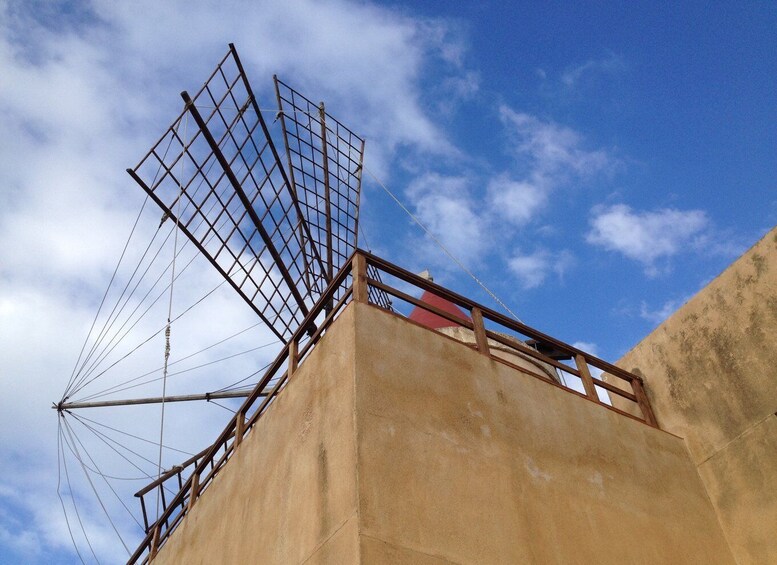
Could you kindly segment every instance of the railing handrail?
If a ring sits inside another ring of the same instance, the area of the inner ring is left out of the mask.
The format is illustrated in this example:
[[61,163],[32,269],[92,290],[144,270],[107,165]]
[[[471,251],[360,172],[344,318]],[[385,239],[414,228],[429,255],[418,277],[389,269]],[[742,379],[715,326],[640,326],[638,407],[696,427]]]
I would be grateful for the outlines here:
[[457,293],[395,265],[375,255],[363,250],[356,251],[364,255],[368,263],[387,273],[395,276],[418,287],[422,290],[427,290],[467,310],[476,307],[480,309],[484,317],[529,337],[552,345],[573,355],[582,355],[596,367],[630,381],[637,380],[642,382],[642,378],[593,355],[555,338],[521,322],[475,302]]

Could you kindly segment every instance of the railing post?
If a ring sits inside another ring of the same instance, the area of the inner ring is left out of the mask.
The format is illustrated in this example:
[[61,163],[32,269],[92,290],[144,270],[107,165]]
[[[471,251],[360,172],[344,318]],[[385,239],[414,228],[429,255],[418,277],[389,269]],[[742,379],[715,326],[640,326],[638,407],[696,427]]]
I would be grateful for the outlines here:
[[481,309],[478,307],[473,307],[471,310],[471,316],[473,323],[475,338],[478,351],[486,356],[490,356],[490,352],[486,333]]
[[239,410],[236,414],[236,424],[234,445],[236,449],[242,441],[245,430],[245,414]]
[[296,371],[298,366],[298,344],[295,338],[292,338],[288,344],[288,363],[287,376],[290,380]]
[[586,360],[584,356],[578,353],[575,357],[576,366],[581,378],[587,396],[594,401],[599,402],[598,395]]
[[197,497],[199,493],[199,473],[195,470],[192,475],[192,482],[190,490],[190,495],[188,503],[187,512],[191,511],[196,501]]
[[155,557],[158,551],[159,537],[159,532],[161,524],[157,523],[154,528],[154,530],[149,550],[148,562],[152,561]]
[[658,427],[657,423],[648,399],[641,381],[639,378],[634,378],[631,382],[633,391],[637,399],[638,404],[640,408],[646,423],[654,427]]
[[367,273],[367,269],[366,258],[361,254],[357,252],[353,257],[352,268],[353,290],[353,301],[366,303],[369,301],[368,296]]

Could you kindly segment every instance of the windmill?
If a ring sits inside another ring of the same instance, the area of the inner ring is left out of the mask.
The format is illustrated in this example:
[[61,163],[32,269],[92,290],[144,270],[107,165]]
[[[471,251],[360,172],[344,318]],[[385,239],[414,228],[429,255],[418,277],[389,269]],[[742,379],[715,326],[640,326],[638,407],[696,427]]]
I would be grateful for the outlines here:
[[[140,161],[126,171],[162,211],[160,225],[169,222],[186,237],[271,332],[283,347],[300,330],[307,335],[314,333],[318,319],[309,317],[310,311],[358,246],[359,210],[365,140],[327,112],[323,102],[316,104],[280,79],[273,77],[277,106],[273,123],[280,122],[281,135],[272,135],[233,43],[228,51],[195,95],[182,91],[183,109]],[[61,414],[85,408],[110,407],[247,397],[250,391],[230,391],[111,400],[71,401],[69,391],[53,406]],[[138,493],[147,532],[155,520],[147,512],[144,495],[158,491],[165,508],[165,481],[172,476],[180,482],[182,474],[194,467],[206,450],[176,466]],[[369,290],[373,302],[389,309],[392,305],[386,293],[377,288]],[[342,296],[343,286],[330,295],[321,319]],[[85,380],[70,383],[67,391],[77,390]],[[168,317],[166,361],[169,354],[170,321]],[[262,381],[257,387],[265,388],[271,383]],[[263,389],[256,394],[267,396]]]

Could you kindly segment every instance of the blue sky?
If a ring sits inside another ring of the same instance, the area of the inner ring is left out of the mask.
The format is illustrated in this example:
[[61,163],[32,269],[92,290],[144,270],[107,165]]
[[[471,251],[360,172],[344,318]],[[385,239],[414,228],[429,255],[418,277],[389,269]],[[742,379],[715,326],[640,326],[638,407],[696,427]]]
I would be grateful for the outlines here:
[[[7,391],[0,402],[0,441],[5,455],[0,463],[0,562],[77,563],[56,496],[58,426],[48,405],[61,394],[143,196],[123,170],[133,165],[180,110],[179,90],[194,91],[234,41],[263,107],[273,108],[272,73],[300,89],[367,138],[366,168],[393,191],[445,245],[527,323],[615,361],[777,223],[777,95],[777,8],[771,3],[739,2],[658,7],[653,3],[407,2],[167,2],[136,7],[110,2],[0,2],[0,210],[0,377]],[[436,281],[498,309],[475,283],[430,242],[367,174],[361,219],[369,243],[376,252],[412,270],[431,269]],[[253,323],[252,315],[235,297],[226,293],[175,333],[176,343],[207,344]],[[72,487],[98,555],[104,563],[124,559],[123,551],[82,479]],[[226,412],[211,408],[186,427],[187,412],[171,412],[171,433],[180,432],[178,447],[199,450],[198,438],[214,434]],[[147,437],[158,435],[158,412],[109,413],[94,418]],[[179,287],[181,305],[217,279],[195,264],[190,282]],[[271,339],[260,327],[214,355],[229,354]],[[263,350],[232,361],[231,372],[247,371],[271,355]],[[137,535],[115,500],[108,505],[129,539]],[[214,375],[199,374],[179,386],[181,391],[204,388]],[[159,364],[159,350],[144,353],[132,368],[140,370]],[[154,211],[140,225],[149,234],[159,220]]]

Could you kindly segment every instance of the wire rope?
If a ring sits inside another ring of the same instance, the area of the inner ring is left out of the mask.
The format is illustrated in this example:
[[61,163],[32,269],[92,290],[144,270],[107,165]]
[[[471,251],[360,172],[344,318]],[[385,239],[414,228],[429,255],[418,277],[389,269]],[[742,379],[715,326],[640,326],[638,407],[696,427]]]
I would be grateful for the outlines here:
[[424,232],[450,259],[468,275],[500,306],[516,320],[523,323],[521,319],[500,299],[468,268],[421,222],[419,218],[412,213],[388,188],[369,168],[365,167],[364,168],[372,178],[391,198]]
[[[171,345],[170,340],[175,276],[179,226],[180,220],[180,204],[184,189],[183,184],[180,184],[180,192],[177,201],[177,211],[175,221],[175,230],[173,254],[173,260],[171,270],[171,277],[167,317],[167,326],[165,332],[165,340],[164,361],[162,385],[162,399],[161,406],[158,457],[158,481],[161,477],[162,473],[163,441],[164,435],[166,387],[167,387],[168,365],[170,354]],[[156,515],[158,520],[161,500],[161,489],[158,489],[156,499]],[[181,158],[180,171],[180,178],[184,179],[184,166],[185,160]],[[188,113],[184,125],[184,140],[187,140],[188,120]]]
[[[156,445],[156,442],[118,429],[81,415],[70,411],[69,414],[82,423],[86,422],[102,428],[106,428],[112,431],[140,441],[154,445]],[[192,457],[194,453],[166,445],[165,448],[187,456]],[[111,440],[121,446],[121,444],[107,434],[102,432],[96,432]],[[86,426],[91,429],[91,426]]]
[[[85,476],[99,504],[117,536],[120,540],[128,555],[132,554],[119,532],[113,520],[107,510],[89,474],[80,458],[77,458],[82,467]],[[66,421],[64,421],[65,430],[71,437],[72,442],[72,435],[70,434],[69,427]]]
[[[67,397],[67,391],[75,377],[83,352],[85,349],[98,318],[103,305],[106,299],[116,275],[126,253],[127,249],[147,203],[149,197],[147,193],[142,204],[134,223],[113,273],[104,293],[97,311],[83,344],[67,386],[62,398]],[[173,137],[172,136],[161,159],[165,159],[172,144]],[[154,176],[154,183],[162,167],[161,162]]]
[[[63,454],[62,460],[65,473],[66,480],[68,484],[68,489],[76,516],[85,539],[90,550],[96,562],[99,564],[100,562],[96,555],[93,547],[85,529],[76,503],[68,468],[65,454],[63,449],[62,455]],[[65,438],[60,425],[60,430],[61,438]]]
[[[177,360],[170,363],[170,365],[174,365],[189,359],[240,335],[262,324],[262,322],[258,322],[232,335],[191,354],[185,356]],[[110,390],[124,384],[128,384],[161,370],[164,367],[159,367],[118,384],[105,390]],[[98,393],[94,393],[83,398],[76,400],[80,402],[94,398],[102,394],[104,391]]]
[[[77,441],[84,453],[95,468],[90,467],[85,463],[79,453],[75,449],[74,451],[75,445],[70,448],[76,458],[83,467],[93,473],[101,477],[111,491],[122,506],[139,527],[143,529],[140,523],[115,490],[108,480],[110,478],[116,481],[116,478],[105,474],[99,469],[99,467],[80,439],[77,434],[73,433],[72,437]],[[66,423],[67,426],[72,433],[72,428]]]
[[[203,173],[203,177],[197,185],[192,196],[189,201],[184,208],[183,213],[193,204],[193,199],[199,191],[204,183],[208,173],[210,172],[216,161],[214,160]],[[141,301],[136,307],[122,326],[122,329],[131,318],[131,317],[137,310],[140,305],[150,293],[164,274],[168,268],[171,268],[169,263],[168,266],[160,275],[157,280],[154,284],[149,290]],[[133,294],[140,282],[145,276],[156,258],[161,250],[162,247],[169,237],[170,233],[168,235],[165,239],[157,252],[144,273],[139,279],[138,282],[131,292],[130,296]],[[197,230],[204,223],[205,219],[203,214],[203,218],[200,219],[199,223],[195,226],[194,230]],[[165,152],[162,158],[163,159],[165,158],[172,142],[172,136],[170,142],[169,142]],[[150,247],[159,230],[157,229],[152,239],[147,248],[146,253]],[[208,214],[212,211],[216,204],[217,199],[211,205],[207,212]],[[229,186],[225,186],[225,187],[218,196],[223,196]],[[188,239],[182,247],[180,251],[183,251],[189,243]],[[197,253],[182,271],[186,269],[197,256]],[[154,178],[154,183],[161,168],[161,163]],[[136,272],[142,262],[144,256],[145,258],[145,252],[135,271]],[[220,227],[223,227],[227,220],[226,216],[222,222]],[[112,277],[111,282],[106,290],[106,297],[109,289],[112,283],[113,279]],[[101,341],[101,338],[98,338],[92,348],[96,347],[97,342]],[[238,169],[238,172],[242,170],[244,165],[242,163]],[[113,310],[106,321],[106,325],[110,319],[110,317],[113,313]],[[208,238],[209,242],[215,235],[215,233]],[[84,366],[86,365],[86,361],[83,362],[81,370],[83,370]],[[123,305],[120,311],[117,316],[122,312],[124,307]],[[180,206],[180,194],[177,200]],[[128,286],[135,273],[133,275],[128,282],[127,285]],[[148,310],[148,309],[141,315],[141,319]],[[85,347],[87,340],[88,342],[88,334],[85,342],[84,347]],[[95,319],[95,323],[98,315],[99,317],[99,310]],[[67,392],[63,396],[64,398],[68,396]],[[121,302],[121,296],[118,301]],[[178,215],[180,219],[180,212]],[[159,226],[161,229],[161,222]],[[164,294],[165,290],[161,293]],[[138,218],[138,220],[140,216],[140,212]],[[128,239],[127,246],[129,242]],[[173,260],[176,258],[174,256]],[[125,306],[126,304],[128,302],[125,302]],[[76,366],[79,364],[77,362]],[[121,328],[118,330],[121,331]],[[163,220],[167,218],[163,218]],[[97,364],[99,364],[99,360],[98,362]],[[91,373],[91,369],[89,372]],[[118,271],[118,264],[117,269]],[[145,200],[144,203],[145,206]],[[141,211],[142,214],[142,208]],[[115,311],[115,305],[114,308]],[[226,142],[226,137],[225,140]],[[147,200],[148,196],[146,199]],[[137,219],[136,222],[137,224]],[[125,289],[126,291],[126,286]],[[122,295],[123,297],[123,292]],[[140,317],[138,320],[139,321]],[[134,328],[134,323],[133,326]],[[126,337],[126,332],[125,335]],[[75,373],[75,368],[74,371]],[[83,350],[83,346],[82,349]]]
[[57,485],[56,491],[61,505],[67,528],[71,541],[78,557],[82,564],[85,565],[85,562],[76,543],[64,501],[61,494],[61,482],[62,460],[64,455],[62,447],[62,439],[61,422],[58,418],[58,438],[57,442],[58,450],[58,462]]

